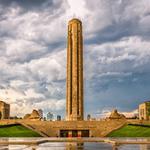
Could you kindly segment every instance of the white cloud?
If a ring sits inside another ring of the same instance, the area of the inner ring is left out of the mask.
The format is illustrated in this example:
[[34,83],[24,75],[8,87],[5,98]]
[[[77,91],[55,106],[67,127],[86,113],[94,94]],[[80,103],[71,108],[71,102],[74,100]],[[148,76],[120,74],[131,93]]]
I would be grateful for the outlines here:
[[8,103],[12,104],[16,102],[16,100],[20,100],[19,99],[21,100],[33,98],[34,99],[39,98],[43,99],[42,98],[45,96],[41,94],[34,91],[36,90],[32,89],[29,89],[23,92],[18,89],[12,88],[8,88],[6,89],[1,89],[0,92],[0,97],[3,99],[8,101]]
[[62,111],[65,107],[65,99],[59,99],[61,100],[55,99],[45,99],[44,95],[40,93],[35,92],[35,90],[33,89],[29,89],[23,92],[20,91],[20,90],[12,88],[8,88],[6,89],[0,89],[0,96],[1,100],[5,101],[5,102],[10,104],[11,105],[10,109],[11,111],[11,116],[15,115],[24,116],[27,112],[31,112],[34,109],[43,109],[47,111]]
[[138,115],[138,109],[136,109],[130,112],[122,112],[122,114],[123,114],[128,118],[137,117]]
[[[139,72],[141,72],[141,68],[142,68],[150,64],[150,48],[149,50],[150,45],[149,41],[143,40],[142,38],[138,37],[131,37],[127,38],[124,38],[119,41],[115,42],[111,42],[102,44],[92,45],[88,47],[88,53],[86,54],[86,58],[88,62],[92,62],[94,57],[94,62],[89,64],[88,63],[88,67],[86,67],[87,71],[92,73],[92,75],[88,74],[88,75],[90,78],[98,75],[99,77],[105,75],[111,74],[116,71],[116,75],[121,74],[124,72],[126,74],[130,73],[128,74]],[[92,71],[89,71],[89,69],[91,70],[92,68]],[[130,65],[130,66],[128,65],[129,63]],[[92,67],[89,66],[92,65]],[[98,68],[96,67],[99,66]]]
[[74,1],[75,0],[67,0],[67,1],[69,5],[69,9],[67,11],[67,16],[71,18],[73,18],[74,17],[83,19],[83,18],[87,16],[85,15],[89,12],[88,11],[86,7],[86,1],[82,0],[83,1],[78,0]]
[[48,100],[43,102],[37,103],[36,102],[35,107],[42,108],[47,108],[45,107],[49,106],[49,109],[47,110],[52,111],[58,111],[64,109],[65,109],[65,99],[60,99],[62,100],[53,99],[55,100]]
[[25,61],[23,60],[28,60],[29,57],[33,55],[33,56],[37,54],[36,53],[40,54],[44,53],[47,49],[47,47],[45,46],[43,46],[39,44],[32,41],[29,41],[21,39],[5,39],[5,42],[4,40],[6,47],[6,57],[9,57],[9,60],[13,60],[12,61],[16,60]]
[[65,79],[65,74],[66,60],[65,62],[66,55],[65,51],[60,51],[62,52],[58,52],[47,57],[38,59],[39,60],[33,60],[29,63],[25,64],[25,65],[30,71],[34,76],[38,76],[42,79],[44,79],[44,78],[48,80],[48,82],[55,80],[61,80]]

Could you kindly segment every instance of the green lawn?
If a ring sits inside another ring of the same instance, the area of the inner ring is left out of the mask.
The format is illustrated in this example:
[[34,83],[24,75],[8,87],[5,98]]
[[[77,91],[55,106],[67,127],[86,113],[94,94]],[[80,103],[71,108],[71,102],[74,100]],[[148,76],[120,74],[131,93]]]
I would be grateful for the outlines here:
[[134,125],[127,125],[123,127],[115,131],[114,131],[107,135],[107,137],[150,137],[150,127],[147,126],[147,127],[138,126]]
[[4,126],[0,125],[0,137],[40,137],[42,136],[37,133],[21,125]]

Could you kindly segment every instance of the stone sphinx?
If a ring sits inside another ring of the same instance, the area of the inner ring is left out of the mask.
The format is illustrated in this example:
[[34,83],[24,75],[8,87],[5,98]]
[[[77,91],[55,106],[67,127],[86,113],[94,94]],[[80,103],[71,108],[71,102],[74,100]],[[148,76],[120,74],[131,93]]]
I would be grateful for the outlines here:
[[114,109],[111,113],[109,117],[109,119],[126,119],[126,117],[122,114],[118,113],[117,109]]

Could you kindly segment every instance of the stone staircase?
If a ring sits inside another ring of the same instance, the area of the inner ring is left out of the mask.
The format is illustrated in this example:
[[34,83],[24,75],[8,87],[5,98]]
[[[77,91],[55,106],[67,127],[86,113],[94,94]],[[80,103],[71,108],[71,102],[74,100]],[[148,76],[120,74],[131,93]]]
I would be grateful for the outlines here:
[[36,127],[34,127],[34,125],[27,124],[23,122],[20,122],[18,123],[25,127],[34,131],[41,135],[43,137],[50,137],[44,132],[36,129]]

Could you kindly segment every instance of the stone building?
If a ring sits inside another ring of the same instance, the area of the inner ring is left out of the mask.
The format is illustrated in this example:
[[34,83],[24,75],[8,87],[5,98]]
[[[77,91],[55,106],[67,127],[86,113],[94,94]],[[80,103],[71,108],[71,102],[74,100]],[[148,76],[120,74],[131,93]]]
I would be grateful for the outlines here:
[[61,115],[57,115],[57,121],[61,121]]
[[53,121],[54,117],[53,113],[49,112],[47,114],[47,120],[52,121]]
[[89,114],[88,113],[87,118],[88,121],[91,120],[91,115]]
[[145,102],[139,105],[139,119],[142,120],[150,120],[150,101],[146,101],[148,102]]
[[4,102],[5,101],[0,101],[0,119],[9,119],[10,115],[10,105]]

